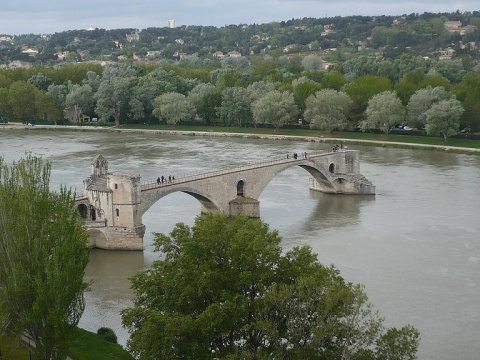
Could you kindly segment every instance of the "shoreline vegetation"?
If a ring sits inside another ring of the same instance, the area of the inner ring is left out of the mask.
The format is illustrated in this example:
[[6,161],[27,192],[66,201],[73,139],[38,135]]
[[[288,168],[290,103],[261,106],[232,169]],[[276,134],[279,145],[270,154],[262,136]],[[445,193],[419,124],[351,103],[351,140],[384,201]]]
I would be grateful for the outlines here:
[[[130,353],[119,344],[110,342],[93,332],[76,327],[75,332],[75,338],[69,350],[67,359],[74,360],[87,360],[108,359],[131,360],[133,359]],[[20,344],[14,339],[5,335],[3,337],[0,333],[0,354],[4,359],[15,360],[22,360],[32,358],[27,344]]]
[[155,133],[165,135],[201,136],[220,137],[235,137],[312,142],[327,143],[337,143],[341,142],[348,145],[355,145],[427,150],[448,151],[456,153],[480,155],[480,141],[476,140],[456,138],[449,138],[446,143],[443,138],[426,136],[390,134],[388,137],[383,134],[364,132],[336,132],[332,134],[316,130],[304,129],[281,129],[278,133],[272,128],[201,126],[179,125],[175,126],[165,125],[124,125],[119,128],[106,125],[39,125],[31,126],[19,123],[2,124],[1,129],[52,130],[87,131],[126,132]]

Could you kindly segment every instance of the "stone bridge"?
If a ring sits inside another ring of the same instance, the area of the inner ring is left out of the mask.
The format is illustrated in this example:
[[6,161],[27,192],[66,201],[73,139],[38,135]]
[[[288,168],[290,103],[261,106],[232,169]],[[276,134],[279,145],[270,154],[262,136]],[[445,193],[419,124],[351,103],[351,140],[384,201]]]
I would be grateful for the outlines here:
[[255,218],[260,217],[260,208],[259,197],[271,180],[284,170],[293,166],[299,166],[310,173],[310,189],[328,193],[341,194],[375,194],[375,188],[360,172],[359,151],[342,149],[337,151],[326,151],[299,154],[295,157],[273,159],[268,161],[216,171],[200,173],[179,178],[145,184],[140,184],[140,175],[130,174],[113,174],[108,172],[108,162],[101,155],[97,155],[92,163],[90,177],[84,181],[85,195],[76,199],[80,216],[86,220],[86,226],[90,235],[90,246],[105,249],[142,250],[145,227],[142,223],[142,215],[161,198],[175,192],[184,192],[196,198],[201,206],[201,213],[226,213],[230,215],[243,214]]

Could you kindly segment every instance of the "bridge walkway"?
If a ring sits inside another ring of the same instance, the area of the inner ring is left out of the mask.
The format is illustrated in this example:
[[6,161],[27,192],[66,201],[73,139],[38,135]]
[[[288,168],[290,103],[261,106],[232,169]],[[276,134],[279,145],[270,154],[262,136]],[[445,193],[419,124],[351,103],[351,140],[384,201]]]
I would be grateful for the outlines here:
[[157,180],[145,180],[141,186],[141,191],[145,191],[158,188],[171,186],[189,182],[237,172],[254,169],[267,167],[269,166],[286,163],[292,163],[311,158],[315,158],[329,155],[340,152],[345,152],[348,150],[342,149],[334,151],[324,150],[316,152],[299,153],[296,159],[290,153],[288,158],[285,156],[281,158],[275,158],[268,161],[264,161],[230,168],[205,172],[198,171],[194,173],[181,176],[168,181],[168,179],[164,182],[157,183]]

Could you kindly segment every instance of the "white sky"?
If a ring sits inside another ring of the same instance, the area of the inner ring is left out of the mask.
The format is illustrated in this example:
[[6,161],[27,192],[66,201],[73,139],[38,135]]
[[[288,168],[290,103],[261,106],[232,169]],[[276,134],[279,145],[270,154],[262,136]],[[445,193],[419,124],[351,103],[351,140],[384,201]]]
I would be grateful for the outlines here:
[[273,21],[284,21],[294,18],[312,17],[316,18],[355,15],[397,15],[428,12],[435,13],[461,11],[480,11],[479,0],[374,0],[370,1],[340,0],[173,0],[11,0],[2,0],[0,4],[0,35],[5,34],[15,35],[22,34],[47,34],[69,30],[93,28],[111,29],[130,28],[144,29],[150,27],[165,27],[168,19],[174,19],[177,25],[211,25],[220,27],[231,24],[267,23]]

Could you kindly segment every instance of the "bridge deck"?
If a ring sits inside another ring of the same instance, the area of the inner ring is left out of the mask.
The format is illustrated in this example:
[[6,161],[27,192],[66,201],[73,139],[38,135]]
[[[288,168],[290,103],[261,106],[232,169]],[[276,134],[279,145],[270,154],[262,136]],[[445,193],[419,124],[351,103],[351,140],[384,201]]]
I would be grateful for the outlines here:
[[221,175],[247,170],[266,167],[279,164],[296,162],[310,158],[314,158],[331,155],[331,154],[339,152],[345,152],[349,150],[342,149],[334,152],[325,150],[321,151],[298,154],[296,160],[291,154],[288,158],[284,157],[280,158],[276,158],[266,161],[239,166],[218,170],[203,172],[197,172],[192,174],[184,175],[168,181],[157,183],[157,180],[146,180],[141,186],[141,191],[151,190],[152,189],[161,187],[165,187],[197,180],[199,180]]

